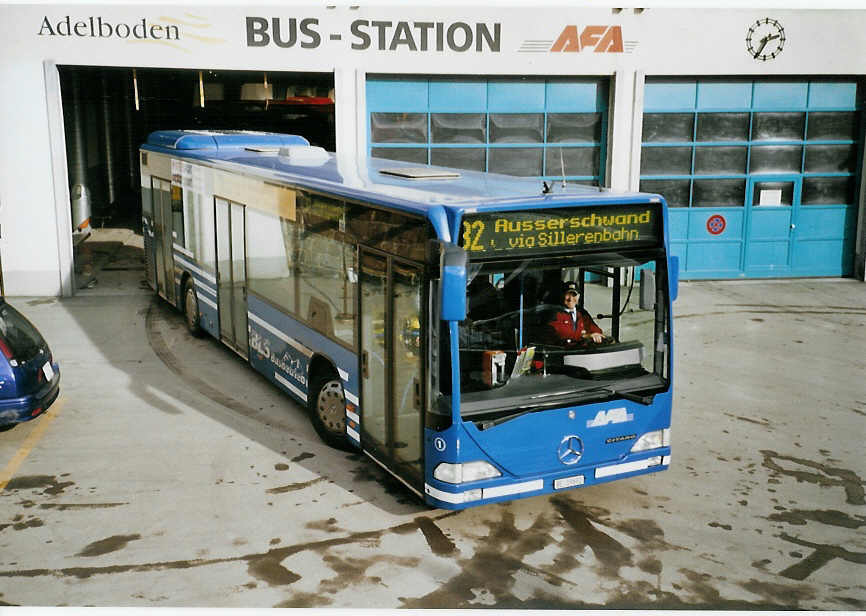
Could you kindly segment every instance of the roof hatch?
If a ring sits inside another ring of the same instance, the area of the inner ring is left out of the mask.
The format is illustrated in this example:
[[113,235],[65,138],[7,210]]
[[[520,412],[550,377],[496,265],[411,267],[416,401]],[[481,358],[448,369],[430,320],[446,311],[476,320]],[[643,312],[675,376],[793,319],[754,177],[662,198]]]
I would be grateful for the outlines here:
[[459,172],[445,169],[429,167],[403,167],[399,168],[389,168],[380,170],[380,174],[390,175],[406,179],[424,180],[453,179],[461,177]]

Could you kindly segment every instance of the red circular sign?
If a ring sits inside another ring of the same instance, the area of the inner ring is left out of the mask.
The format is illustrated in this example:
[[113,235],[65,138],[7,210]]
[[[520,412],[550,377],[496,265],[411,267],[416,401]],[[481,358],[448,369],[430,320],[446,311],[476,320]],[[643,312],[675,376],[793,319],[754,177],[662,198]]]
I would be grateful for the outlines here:
[[709,233],[713,235],[717,235],[721,234],[724,230],[726,226],[726,220],[722,215],[716,214],[710,217],[707,221],[706,226]]

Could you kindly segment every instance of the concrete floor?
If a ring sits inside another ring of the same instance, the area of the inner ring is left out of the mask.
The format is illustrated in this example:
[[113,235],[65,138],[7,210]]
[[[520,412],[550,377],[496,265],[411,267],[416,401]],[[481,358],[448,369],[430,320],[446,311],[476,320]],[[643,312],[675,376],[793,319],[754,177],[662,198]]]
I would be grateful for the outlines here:
[[69,300],[10,298],[41,329],[62,366],[61,398],[47,415],[0,434],[0,605],[396,608],[589,608],[866,610],[866,457],[866,284],[840,279],[684,283],[676,307],[676,391],[673,428],[673,463],[667,472],[564,493],[455,512],[428,509],[364,457],[328,449],[319,442],[303,411],[215,341],[189,338],[178,315],[141,286],[140,237],[106,233],[89,248],[102,260],[93,273],[97,282]]

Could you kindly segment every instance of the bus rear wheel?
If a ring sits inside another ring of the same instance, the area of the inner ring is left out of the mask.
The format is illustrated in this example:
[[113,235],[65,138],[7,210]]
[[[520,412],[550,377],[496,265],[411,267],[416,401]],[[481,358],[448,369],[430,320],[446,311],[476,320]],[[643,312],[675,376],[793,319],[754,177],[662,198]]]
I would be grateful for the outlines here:
[[201,336],[203,331],[200,324],[200,317],[197,298],[192,279],[188,278],[184,284],[183,299],[183,311],[185,323],[190,334],[196,337]]
[[345,416],[346,412],[345,398],[340,380],[334,375],[327,374],[314,380],[308,404],[312,423],[316,431],[322,440],[330,446],[338,449],[347,450],[351,449],[346,436]]

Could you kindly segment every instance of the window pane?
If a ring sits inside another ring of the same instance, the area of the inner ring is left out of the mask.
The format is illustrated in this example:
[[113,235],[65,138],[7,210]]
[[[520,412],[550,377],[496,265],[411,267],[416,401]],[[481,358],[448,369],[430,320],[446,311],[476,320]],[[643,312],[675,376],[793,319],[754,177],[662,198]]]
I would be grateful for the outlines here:
[[539,143],[543,141],[543,114],[490,114],[490,143]]
[[695,153],[695,174],[716,174],[714,175],[729,174],[741,174],[746,172],[747,147],[697,147]]
[[371,130],[371,138],[373,142],[388,143],[423,143],[427,141],[427,115],[423,113],[391,113],[375,112],[370,114]]
[[545,175],[556,176],[597,176],[600,171],[600,147],[586,147],[556,148],[548,147],[546,152]]
[[355,241],[394,254],[419,261],[424,261],[427,240],[433,238],[432,229],[424,220],[359,204],[354,204],[349,207],[347,218],[348,233]]
[[805,119],[805,114],[800,112],[758,112],[754,114],[752,136],[752,140],[802,140],[804,135]]
[[698,116],[697,141],[748,141],[749,113],[700,113]]
[[489,171],[520,176],[538,176],[542,174],[542,148],[491,148],[489,152]]
[[347,217],[345,205],[340,201],[317,196],[310,196],[301,200],[303,225],[300,230],[301,237],[297,259],[298,269],[299,309],[301,318],[319,332],[353,346],[355,329],[354,318],[356,271],[354,245],[349,242],[345,232]]
[[679,114],[649,113],[643,116],[642,142],[689,142],[693,140],[694,114]]
[[449,114],[441,113],[431,115],[432,141],[436,143],[486,143],[486,116],[482,114]]
[[[215,231],[214,208],[212,202],[208,202],[198,209],[197,216],[197,228],[199,233],[198,248],[196,254],[199,266],[204,270],[212,274],[216,272],[216,248]],[[200,196],[202,193],[196,193]]]
[[810,112],[808,118],[808,140],[857,140],[857,125],[855,112]]
[[639,190],[643,192],[657,193],[663,196],[670,207],[687,207],[689,204],[690,180],[641,180]]
[[641,153],[641,175],[689,175],[691,171],[691,147],[643,147]]
[[745,180],[733,179],[719,179],[717,180],[695,180],[693,205],[697,207],[724,206],[744,206]]
[[379,158],[423,164],[427,164],[427,152],[426,148],[371,148],[371,156]]
[[151,181],[152,188],[145,187],[143,186],[141,191],[142,205],[142,213],[149,218],[153,216],[153,201],[157,198],[158,184],[159,180],[152,178]]
[[289,221],[248,208],[246,213],[247,253],[247,277],[249,289],[267,299],[285,311],[291,313],[295,311],[293,267],[295,255],[295,225]]
[[853,173],[856,165],[857,155],[856,145],[811,145],[806,147],[805,172],[830,172]]
[[438,165],[463,169],[479,171],[484,171],[485,167],[485,149],[481,148],[431,148],[431,161],[433,165]]
[[563,114],[552,113],[548,115],[547,143],[574,142],[600,142],[601,138],[602,117],[600,113],[585,113]]
[[787,181],[785,182],[756,182],[753,187],[752,204],[754,206],[778,205],[785,206],[790,206],[793,204],[794,186],[794,182]]
[[801,172],[802,146],[755,146],[751,148],[750,173],[783,172]]
[[827,204],[854,204],[854,181],[853,177],[807,177],[803,179],[803,185],[801,201],[804,205]]
[[178,185],[171,185],[171,202],[172,220],[173,242],[185,248],[184,221],[184,207],[183,202],[184,196],[182,187]]

